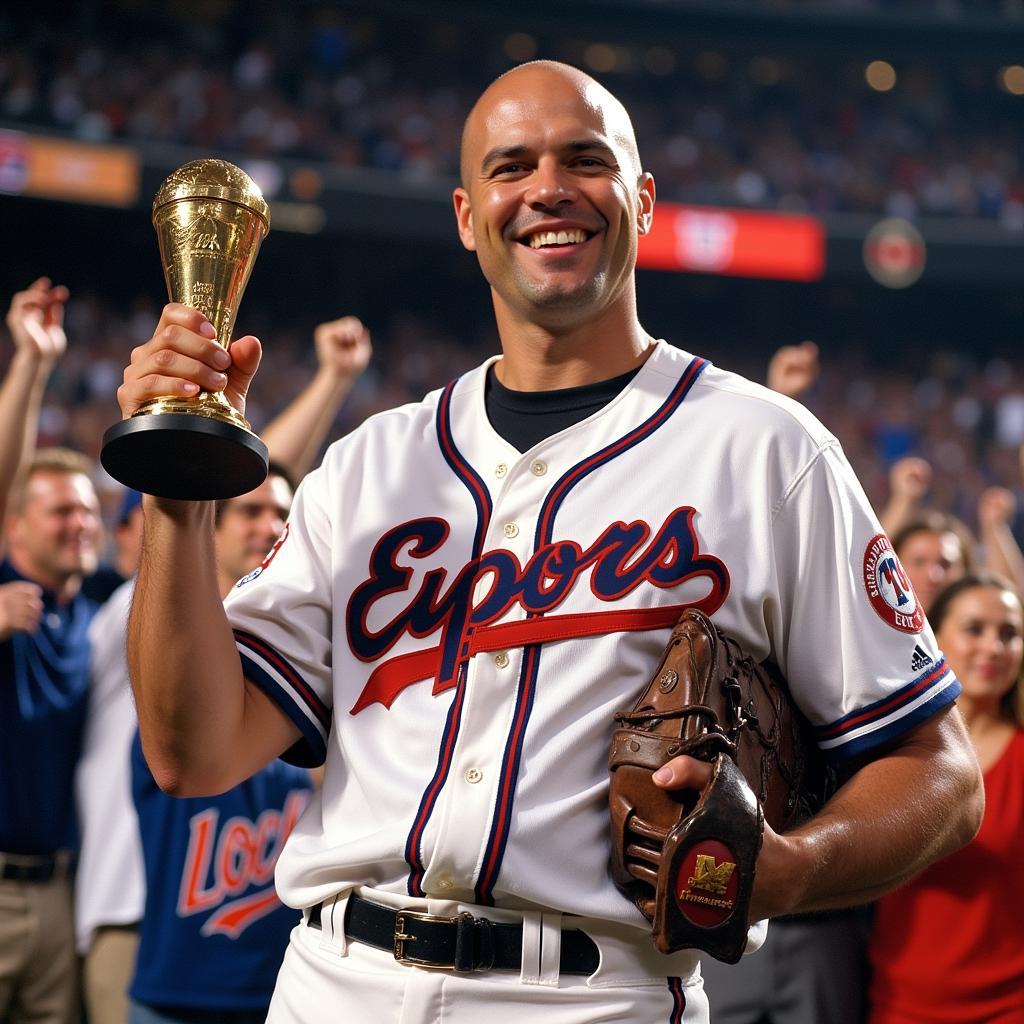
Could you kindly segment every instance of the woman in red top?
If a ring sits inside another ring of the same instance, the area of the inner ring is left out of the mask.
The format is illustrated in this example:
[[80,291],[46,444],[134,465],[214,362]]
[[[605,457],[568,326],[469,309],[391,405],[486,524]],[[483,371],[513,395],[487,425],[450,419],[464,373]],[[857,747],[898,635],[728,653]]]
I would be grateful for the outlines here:
[[872,970],[870,1024],[938,1024],[943,1021],[970,1024],[1024,1024],[1024,687],[1020,681],[1024,652],[1024,615],[1018,595],[998,577],[976,574],[961,578],[938,595],[928,615],[941,647],[964,689],[958,701],[985,777],[986,813],[976,840],[878,902],[870,951]]

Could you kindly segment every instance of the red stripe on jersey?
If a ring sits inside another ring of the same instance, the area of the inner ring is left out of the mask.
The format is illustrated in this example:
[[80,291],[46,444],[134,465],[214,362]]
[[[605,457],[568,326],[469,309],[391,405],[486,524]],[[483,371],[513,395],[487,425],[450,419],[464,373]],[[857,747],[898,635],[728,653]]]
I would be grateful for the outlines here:
[[[470,654],[597,635],[671,628],[688,606],[708,611],[706,604],[718,605],[717,597],[713,595],[694,603],[646,609],[631,609],[547,616],[477,628],[470,638]],[[376,702],[390,708],[399,694],[407,687],[419,681],[435,678],[440,668],[443,649],[439,646],[392,658],[378,666],[371,674],[359,697],[349,712],[353,716]],[[451,682],[434,685],[434,695],[452,688],[455,684]]]

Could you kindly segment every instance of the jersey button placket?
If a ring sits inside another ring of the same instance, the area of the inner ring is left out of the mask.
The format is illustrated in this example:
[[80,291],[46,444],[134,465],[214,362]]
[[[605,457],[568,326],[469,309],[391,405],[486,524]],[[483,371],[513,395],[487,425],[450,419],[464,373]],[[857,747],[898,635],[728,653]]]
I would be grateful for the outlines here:
[[[469,661],[460,725],[452,766],[442,799],[444,806],[435,839],[432,866],[423,880],[425,891],[436,890],[441,877],[455,879],[454,897],[461,898],[467,886],[471,891],[488,838],[498,786],[503,775],[502,753],[506,745],[509,721],[514,707],[522,661],[522,648],[478,651]],[[533,522],[539,502],[536,484],[540,482],[529,461],[511,462],[497,464],[493,472],[503,482],[495,497],[483,551],[505,550],[514,555],[520,573],[532,554]],[[516,602],[496,621],[477,624],[477,636],[486,640],[486,628],[523,619],[526,611]],[[496,582],[488,573],[478,582],[473,594],[474,604],[485,600]]]
[[[520,651],[479,652],[469,660],[462,717],[451,768],[438,809],[439,814],[429,867],[423,879],[424,891],[448,898],[471,898],[479,859],[488,837],[497,782],[501,775],[501,755],[506,739],[507,716],[503,713],[514,700]],[[445,877],[453,882],[452,889],[444,890],[440,885]],[[490,580],[483,580],[484,588],[478,599],[489,588]]]

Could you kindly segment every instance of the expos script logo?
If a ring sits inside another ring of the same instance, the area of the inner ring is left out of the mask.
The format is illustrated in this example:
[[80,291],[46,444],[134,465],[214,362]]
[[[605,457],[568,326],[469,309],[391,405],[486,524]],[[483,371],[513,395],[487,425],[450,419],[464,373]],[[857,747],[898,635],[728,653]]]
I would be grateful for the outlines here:
[[[221,933],[235,940],[253,923],[281,906],[273,884],[275,865],[286,840],[309,799],[309,791],[297,790],[290,793],[282,810],[267,809],[254,821],[237,815],[220,824],[220,811],[213,806],[191,817],[189,844],[180,884],[177,912],[181,917],[212,911],[199,932],[204,936]],[[245,896],[240,895],[255,886],[261,887]]]
[[[417,569],[417,564],[438,552],[449,538],[450,528],[446,520],[430,517],[412,520],[393,528],[378,541],[369,559],[369,577],[354,590],[346,612],[348,638],[354,654],[364,662],[379,662],[404,635],[422,639],[438,634],[438,646],[379,665],[351,713],[378,701],[389,707],[397,693],[413,682],[433,677],[435,694],[453,686],[461,663],[477,650],[632,629],[657,628],[672,623],[684,605],[559,615],[553,613],[586,574],[591,592],[600,602],[615,603],[645,584],[668,590],[701,578],[708,588],[698,600],[688,601],[710,615],[722,605],[729,588],[729,574],[722,560],[701,552],[693,523],[696,509],[686,506],[673,510],[656,532],[645,521],[611,523],[587,549],[571,539],[542,544],[524,565],[513,552],[503,549],[489,551],[453,572],[446,568]],[[384,597],[392,608],[395,594],[408,595],[401,608],[376,629],[369,626],[372,611]],[[496,625],[516,603],[528,613],[528,621]]]

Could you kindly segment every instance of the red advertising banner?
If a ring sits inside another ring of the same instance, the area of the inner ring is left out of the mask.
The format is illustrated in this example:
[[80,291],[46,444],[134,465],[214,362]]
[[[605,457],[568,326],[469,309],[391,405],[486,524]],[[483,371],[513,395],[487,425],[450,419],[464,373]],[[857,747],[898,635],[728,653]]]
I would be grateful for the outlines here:
[[638,266],[644,268],[774,279],[812,281],[820,279],[825,272],[825,226],[817,217],[709,207],[696,207],[660,202],[656,205],[652,231],[639,242]]

